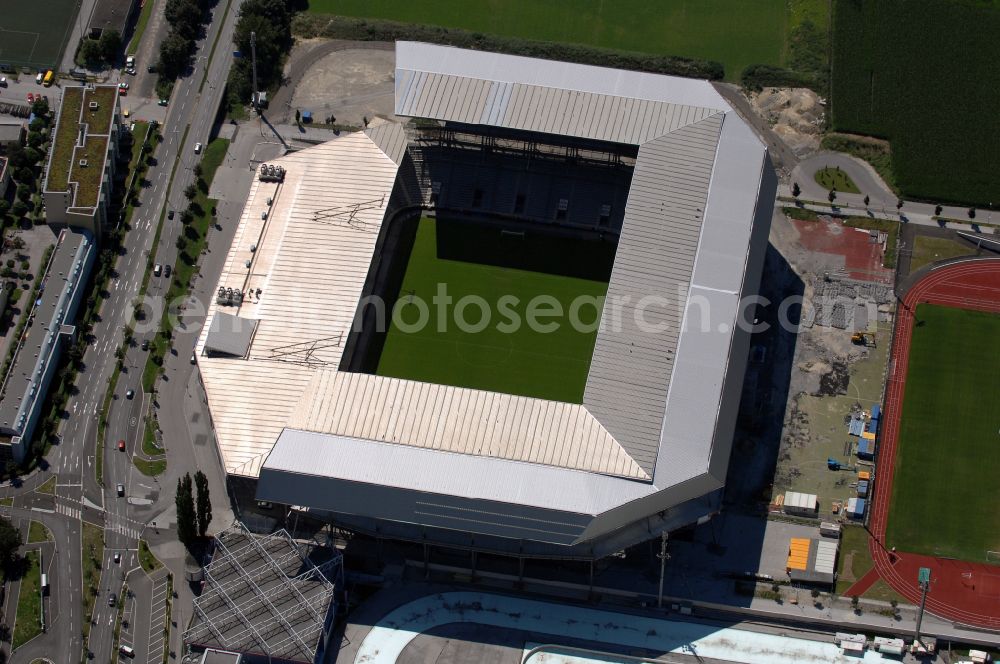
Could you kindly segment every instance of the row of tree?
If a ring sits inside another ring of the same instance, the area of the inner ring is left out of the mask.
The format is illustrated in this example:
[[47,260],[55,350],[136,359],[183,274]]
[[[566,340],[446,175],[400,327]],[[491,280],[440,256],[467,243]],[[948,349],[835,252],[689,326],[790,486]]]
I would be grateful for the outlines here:
[[172,81],[183,75],[190,66],[191,58],[195,50],[195,42],[202,35],[204,22],[209,8],[210,0],[168,0],[164,10],[164,15],[171,29],[166,39],[161,42],[158,67],[161,81]]
[[177,527],[178,539],[186,546],[190,548],[198,537],[204,537],[212,518],[212,511],[207,476],[201,471],[197,471],[192,482],[192,476],[188,473],[178,480],[175,501],[177,517]]
[[27,138],[27,147],[17,146],[10,149],[7,154],[13,179],[16,184],[14,204],[0,197],[0,220],[6,225],[8,214],[18,219],[29,213],[34,207],[32,196],[38,189],[38,185],[46,154],[44,145],[50,129],[49,107],[45,100],[39,100],[32,105],[32,112],[36,115],[29,126]]
[[284,58],[292,46],[291,27],[293,12],[287,0],[245,0],[241,6],[233,38],[236,49],[245,56],[235,61],[229,76],[229,90],[234,102],[245,105],[250,103],[253,87],[251,52],[251,33],[256,34],[256,46],[258,90],[272,89],[280,85],[282,79]]

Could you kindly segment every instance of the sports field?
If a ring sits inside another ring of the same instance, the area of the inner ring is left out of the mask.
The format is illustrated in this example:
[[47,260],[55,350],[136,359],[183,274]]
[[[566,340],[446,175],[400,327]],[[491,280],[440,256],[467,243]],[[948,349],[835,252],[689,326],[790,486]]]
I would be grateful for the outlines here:
[[[581,402],[596,337],[596,322],[600,316],[597,300],[605,295],[613,251],[611,245],[527,234],[523,237],[501,232],[499,228],[474,223],[425,218],[420,221],[396,306],[403,326],[391,325],[376,371],[380,375],[577,403]],[[556,306],[563,308],[564,316],[536,318],[542,323],[559,323],[553,332],[534,329],[526,323],[530,300],[538,295],[547,297],[540,310],[550,311]],[[577,318],[592,328],[578,330],[568,323],[570,303],[579,296],[588,297]],[[441,283],[446,286],[452,305],[439,308],[432,301]],[[485,320],[480,306],[473,304],[462,309],[459,302],[470,297],[482,298],[491,313]],[[427,325],[411,330],[420,317],[420,300],[428,305]],[[461,319],[470,324],[463,329],[455,322],[461,309]]]
[[422,2],[405,2],[398,0],[309,0],[309,11],[354,17],[387,19],[410,23],[428,24],[524,39],[573,43],[630,51],[716,60],[724,65],[727,80],[735,81],[748,64],[782,65],[784,61],[789,18],[786,5],[812,5],[814,0],[757,0],[750,4],[742,0],[618,0],[614,2],[599,0],[563,0],[555,1],[498,0],[463,2],[451,0],[426,0]]
[[20,0],[0,0],[0,63],[17,67],[28,67],[34,69],[57,68],[74,20],[77,14],[77,0],[47,0],[40,5]]
[[1000,336],[1000,315],[927,304],[917,306],[910,350],[886,539],[888,545],[906,551],[986,563],[988,551],[1000,551],[1000,512],[997,508],[996,487],[1000,464],[1000,368],[994,360],[997,340]]

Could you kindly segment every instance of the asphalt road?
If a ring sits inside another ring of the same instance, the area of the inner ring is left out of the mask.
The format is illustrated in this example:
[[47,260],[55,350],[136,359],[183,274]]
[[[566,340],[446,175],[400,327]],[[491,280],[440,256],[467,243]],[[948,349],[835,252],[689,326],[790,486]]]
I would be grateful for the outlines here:
[[[128,371],[121,375],[108,417],[103,486],[95,479],[97,419],[115,363],[114,350],[121,344],[123,328],[131,314],[151,254],[156,262],[172,265],[176,258],[175,241],[180,225],[166,221],[158,248],[152,246],[156,227],[164,208],[182,209],[184,188],[194,180],[193,168],[199,159],[192,150],[196,142],[207,144],[232,58],[230,44],[240,0],[235,0],[227,13],[224,1],[217,4],[203,40],[199,43],[191,74],[177,82],[161,128],[164,140],[155,151],[156,162],[145,176],[151,184],[141,194],[142,205],[136,208],[100,318],[93,328],[94,341],[85,354],[77,382],[78,393],[69,401],[59,444],[53,447],[37,480],[19,490],[23,493],[52,473],[59,474],[59,498],[52,498],[51,512],[36,512],[56,536],[58,555],[58,605],[70,608],[59,620],[60,628],[31,643],[52,652],[80,652],[81,581],[80,516],[105,525],[105,558],[89,645],[97,661],[109,661],[112,655],[115,609],[107,605],[108,592],[119,594],[126,571],[138,565],[134,551],[148,517],[157,509],[149,497],[151,480],[137,473],[130,456],[141,442],[142,405],[141,372],[147,358],[139,344],[153,332],[138,333],[124,360]],[[164,112],[155,99],[135,93],[152,93],[152,78],[140,61],[139,74],[132,80],[132,94],[122,99],[122,105],[132,107],[134,117],[147,120],[135,109],[148,109],[153,117]],[[26,79],[2,91],[0,99],[23,100],[28,91],[47,94],[53,106],[59,102],[61,87],[43,88]],[[140,56],[151,58],[163,27],[159,11],[139,50]],[[147,292],[151,297],[164,295],[169,281],[152,278]],[[119,452],[115,443],[121,437],[128,441],[127,453]],[[220,43],[211,62],[207,59],[217,35]],[[37,646],[25,646],[16,655],[18,661]],[[151,598],[137,598],[136,607],[150,606]],[[124,553],[120,565],[112,562],[115,551]],[[125,497],[117,496],[116,484],[125,485]],[[127,389],[136,390],[135,400],[123,397]],[[168,185],[176,162],[173,185]],[[166,501],[160,490],[151,492]]]

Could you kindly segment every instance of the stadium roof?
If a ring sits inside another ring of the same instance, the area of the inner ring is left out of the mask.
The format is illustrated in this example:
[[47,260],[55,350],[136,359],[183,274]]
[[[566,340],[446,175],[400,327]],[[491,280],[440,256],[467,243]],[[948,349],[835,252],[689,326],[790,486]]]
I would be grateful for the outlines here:
[[[730,431],[718,435],[717,423],[756,216],[769,217],[774,184],[765,148],[708,82],[403,42],[397,43],[396,113],[469,125],[497,126],[636,145],[639,149],[608,294],[619,308],[605,307],[582,406],[338,370],[343,337],[351,323],[370,264],[404,144],[401,129],[388,124],[277,159],[288,171],[283,186],[255,182],[220,285],[265,293],[243,304],[237,315],[261,319],[247,362],[207,359],[201,366],[227,471],[256,476],[269,452],[265,468],[283,473],[320,476],[528,504],[593,513],[677,485],[680,500],[722,487],[728,458]],[[259,243],[250,270],[243,269],[251,243]],[[274,206],[266,222],[259,217],[276,191]],[[238,386],[252,382],[255,396],[249,400]],[[643,298],[662,298],[643,313]],[[322,308],[306,292],[322,293]],[[655,329],[639,326],[637,313]],[[349,223],[341,213],[353,205]]]

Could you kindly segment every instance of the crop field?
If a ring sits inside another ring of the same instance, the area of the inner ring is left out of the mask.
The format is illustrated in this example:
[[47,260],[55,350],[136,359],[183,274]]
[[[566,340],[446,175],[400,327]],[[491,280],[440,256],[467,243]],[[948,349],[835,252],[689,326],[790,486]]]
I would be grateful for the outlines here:
[[838,131],[864,134],[890,139],[895,182],[905,197],[981,205],[1000,201],[1000,181],[996,177],[1000,147],[1000,114],[984,110],[1000,107],[996,49],[989,46],[1000,41],[1000,2],[969,2],[961,0],[927,0],[916,12],[906,0],[881,0],[877,2],[835,0],[833,22],[832,126]]
[[[397,314],[387,334],[377,368],[379,375],[577,403],[581,402],[595,342],[600,311],[613,255],[613,246],[602,243],[538,236],[527,230],[524,237],[503,232],[498,227],[426,217],[420,221],[396,305]],[[559,306],[565,315],[535,317],[538,322],[557,325],[553,331],[528,324],[529,301],[541,295],[538,305],[547,312]],[[582,295],[578,318],[584,325],[579,329],[569,323],[570,303]],[[453,304],[439,308],[432,300],[443,285]],[[427,305],[426,325],[419,325],[421,302]]]
[[[606,2],[599,0],[562,0],[558,2],[532,2],[524,0],[497,0],[466,2],[450,0],[428,0],[419,3],[396,0],[310,0],[309,11],[354,17],[383,19],[456,28],[508,37],[569,43],[662,55],[681,56],[719,61],[724,65],[727,80],[735,81],[748,64],[784,65],[790,18],[823,16],[824,11],[812,9],[826,5],[816,0],[759,0],[750,4],[739,0],[663,0],[656,2],[629,0]],[[787,7],[793,5],[792,17]]]
[[77,0],[47,0],[42,7],[18,0],[0,0],[0,63],[17,67],[27,67],[34,69],[57,67],[77,13]]
[[904,551],[985,563],[988,551],[1000,551],[1000,510],[996,510],[996,498],[992,489],[1000,466],[997,410],[990,406],[1000,400],[1000,373],[995,362],[984,361],[1000,334],[1000,315],[926,304],[917,306],[910,350],[888,524],[886,534],[887,544]]

